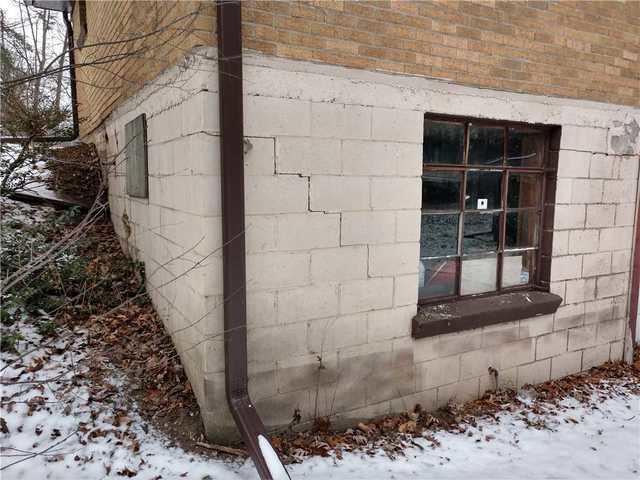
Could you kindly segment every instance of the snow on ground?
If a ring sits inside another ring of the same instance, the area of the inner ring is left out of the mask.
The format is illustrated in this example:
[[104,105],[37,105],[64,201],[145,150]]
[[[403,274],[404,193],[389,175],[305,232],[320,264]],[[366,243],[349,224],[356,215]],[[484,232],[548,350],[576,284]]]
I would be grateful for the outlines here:
[[[64,333],[46,348],[34,349],[44,341],[30,325],[21,325],[25,338],[18,346],[22,353],[32,351],[16,362],[17,355],[4,353],[0,357],[0,373],[2,380],[2,404],[0,412],[8,430],[0,435],[2,480],[14,480],[133,478],[144,480],[156,479],[245,480],[258,478],[251,461],[237,462],[200,457],[169,445],[169,441],[142,420],[138,414],[126,405],[119,391],[117,374],[104,388],[91,383],[91,365],[106,359],[92,357],[86,347],[86,334],[81,331]],[[338,478],[361,479],[427,478],[432,479],[557,478],[578,479],[593,478],[624,479],[639,478],[640,464],[640,397],[620,387],[609,399],[596,403],[596,408],[587,407],[572,399],[565,399],[556,415],[541,413],[548,428],[527,428],[520,411],[499,414],[499,421],[481,419],[463,435],[441,431],[433,435],[441,444],[434,448],[431,441],[416,441],[423,449],[413,448],[406,451],[406,456],[391,460],[381,452],[373,457],[357,453],[345,453],[342,460],[331,458],[313,458],[288,468],[293,479],[315,479]],[[528,420],[536,420],[530,412]]]

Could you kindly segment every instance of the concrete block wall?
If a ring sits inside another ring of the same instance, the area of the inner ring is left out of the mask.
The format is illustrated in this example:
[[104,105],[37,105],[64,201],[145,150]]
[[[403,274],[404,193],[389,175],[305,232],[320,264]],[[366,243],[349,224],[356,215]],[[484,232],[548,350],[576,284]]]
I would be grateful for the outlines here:
[[[222,243],[219,150],[218,101],[217,82],[202,60],[203,50],[197,50],[185,60],[185,67],[169,69],[112,113],[91,138],[96,143],[108,175],[111,218],[125,250],[134,258],[144,263],[148,293],[174,341],[199,402],[203,404],[206,398],[203,377],[212,342],[220,336],[223,309],[220,304],[222,264],[220,247]],[[148,199],[129,197],[126,191],[126,163],[125,124],[142,113],[147,115]]]
[[[426,408],[470,399],[495,386],[519,386],[584,370],[608,359],[620,359],[626,318],[638,164],[637,108],[476,89],[421,78],[357,70],[249,54],[245,58],[245,163],[248,339],[250,392],[268,428],[284,427],[297,418],[307,421],[318,415],[330,415],[337,425],[422,404]],[[425,339],[412,339],[409,328],[417,307],[423,117],[426,112],[562,125],[551,289],[565,299],[556,314]],[[198,68],[182,70],[175,75],[194,74],[196,89],[171,101],[163,91],[130,103],[110,117],[105,127],[110,139],[122,138],[125,121],[145,110],[149,119],[150,198],[147,203],[126,197],[122,175],[111,176],[112,216],[124,243],[146,264],[153,298],[180,350],[201,405],[208,436],[221,441],[235,432],[224,397],[220,239],[219,156],[216,83],[215,63],[200,57]],[[489,366],[498,371],[497,379],[489,373]]]

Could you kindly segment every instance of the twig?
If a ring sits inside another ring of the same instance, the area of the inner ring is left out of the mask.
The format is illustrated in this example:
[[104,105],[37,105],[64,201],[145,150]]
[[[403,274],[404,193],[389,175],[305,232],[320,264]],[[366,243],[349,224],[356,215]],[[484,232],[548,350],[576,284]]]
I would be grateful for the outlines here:
[[196,445],[203,448],[220,452],[236,456],[242,456],[246,458],[247,454],[246,450],[223,446],[221,445],[211,444],[203,442],[197,442]]

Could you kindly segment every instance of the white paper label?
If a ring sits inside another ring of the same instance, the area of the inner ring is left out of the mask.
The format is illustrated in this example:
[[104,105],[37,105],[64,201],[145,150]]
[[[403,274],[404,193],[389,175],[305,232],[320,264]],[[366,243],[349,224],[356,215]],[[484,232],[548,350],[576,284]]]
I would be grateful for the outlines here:
[[486,209],[487,209],[488,203],[488,199],[478,199],[477,202],[477,209],[481,210]]

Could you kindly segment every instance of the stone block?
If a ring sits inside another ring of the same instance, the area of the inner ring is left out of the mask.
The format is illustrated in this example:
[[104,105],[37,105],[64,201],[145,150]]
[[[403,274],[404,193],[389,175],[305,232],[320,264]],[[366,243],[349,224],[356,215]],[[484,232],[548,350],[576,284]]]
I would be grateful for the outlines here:
[[418,391],[427,390],[431,388],[452,383],[458,381],[460,377],[460,356],[451,356],[420,363],[416,365],[416,387]]
[[337,349],[365,344],[367,341],[367,313],[351,315],[308,321],[308,335],[307,342],[310,353],[319,354],[326,352],[331,352]]
[[278,291],[277,296],[278,319],[280,323],[290,323],[308,320],[316,318],[322,318],[334,316],[338,315],[338,288],[337,284],[314,284],[314,285],[283,290]]
[[460,404],[479,398],[479,378],[474,378],[458,382],[438,388],[437,399],[437,407],[444,407],[451,402]]
[[589,253],[598,251],[599,241],[599,231],[595,229],[591,229],[587,230],[571,230],[569,238],[569,254]]
[[310,178],[310,209],[313,211],[338,212],[364,210],[369,209],[370,197],[370,178],[361,177],[325,176],[315,175]]
[[536,350],[535,359],[540,360],[558,355],[567,351],[567,331],[559,331],[540,336],[536,340]]
[[369,255],[369,268],[368,273],[370,277],[385,276],[391,276],[401,274],[405,274],[418,273],[420,244],[417,242],[411,243],[400,243],[376,245],[372,245],[368,247]]
[[612,320],[614,312],[613,298],[608,298],[599,300],[591,302],[584,303],[585,311],[584,323],[587,324],[598,323],[604,321]]
[[316,212],[310,212],[302,214],[294,214],[278,215],[276,219],[278,242],[278,250],[299,250],[318,249],[332,247],[338,247],[340,242],[340,214],[328,214]]
[[599,153],[607,153],[607,129],[572,125],[563,125],[561,140],[561,149],[573,150],[590,153],[590,152]]
[[558,230],[569,229],[579,229],[584,227],[585,223],[585,205],[556,205],[555,209],[554,224],[554,228]]
[[374,108],[372,119],[372,138],[380,140],[384,140],[401,142],[422,143],[423,139],[423,129],[424,117],[423,112],[410,110],[401,110],[393,108]]
[[340,297],[341,313],[347,314],[391,307],[393,294],[393,278],[370,278],[372,279],[362,280],[345,283],[340,286]]
[[517,388],[521,388],[525,385],[531,384],[532,385],[548,381],[550,379],[551,371],[551,359],[547,359],[538,361],[517,367]]
[[395,212],[389,211],[364,211],[360,212],[344,212],[341,216],[341,245],[355,245],[385,243],[392,243],[395,239],[395,228],[396,216]]
[[417,304],[418,298],[418,288],[419,276],[415,274],[396,276],[394,280],[394,306],[414,305]]
[[553,235],[552,256],[561,256],[569,254],[569,235],[570,231],[566,230],[557,230],[559,231],[554,231]]
[[623,273],[597,277],[597,298],[603,298],[621,295],[625,292],[628,286],[627,278],[627,274]]
[[258,253],[277,250],[277,216],[271,215],[247,215],[245,218],[245,240],[247,253]]
[[368,258],[367,247],[363,246],[348,246],[344,247],[312,250],[311,255],[311,277],[314,282],[338,282],[349,280],[363,279],[367,278]]
[[276,172],[289,174],[310,175],[340,174],[342,168],[340,140],[297,137],[278,137],[276,141]]
[[250,176],[245,179],[245,193],[246,211],[247,215],[256,214],[287,213],[308,211],[308,179],[295,176]]
[[245,121],[244,130],[246,136],[254,136],[267,137],[279,135],[298,136],[309,136],[311,132],[311,109],[310,102],[289,99],[260,96],[245,96],[244,107],[244,117]]
[[328,137],[346,139],[366,139],[371,137],[371,107],[367,107],[354,105],[348,105],[333,103],[314,103],[311,104],[311,135],[315,137]]
[[483,334],[481,329],[474,329],[465,331],[446,334],[438,336],[438,340],[434,347],[439,357],[443,357],[461,353],[468,352],[480,349],[482,345]]
[[582,370],[584,371],[588,370],[593,367],[599,366],[603,364],[609,360],[610,348],[610,344],[609,343],[597,346],[585,349],[583,353],[582,362]]
[[567,280],[566,285],[565,302],[569,304],[587,301],[595,299],[596,285],[596,278],[582,278],[575,280]]
[[613,361],[618,361],[622,360],[623,356],[624,343],[621,339],[620,341],[616,341],[611,343],[610,346],[610,360]]
[[588,203],[599,203],[602,201],[603,193],[603,180],[585,179],[573,179],[572,190],[571,203],[577,204]]
[[289,358],[298,355],[308,354],[306,345],[307,333],[307,324],[303,322],[283,325],[255,328],[248,331],[247,349],[249,362],[262,362],[275,361]]
[[603,154],[594,154],[591,159],[591,162],[589,176],[593,178],[609,179],[614,178],[615,172],[615,157]]
[[400,176],[420,176],[422,172],[422,145],[405,143],[345,140],[342,143],[342,152],[343,174],[348,175],[383,176],[395,175]]
[[421,214],[420,210],[404,210],[396,212],[396,241],[401,242],[420,242],[421,226]]
[[244,163],[246,176],[267,175],[273,175],[276,173],[275,156],[275,139],[271,138],[251,137],[245,137],[245,146]]
[[247,324],[249,328],[274,325],[277,323],[276,304],[276,294],[273,292],[260,291],[262,292],[247,292]]
[[273,252],[268,253],[252,254],[247,255],[247,290],[254,290],[273,289],[307,285],[310,277],[309,266],[309,253]]
[[516,341],[519,339],[520,326],[518,321],[513,321],[484,327],[482,330],[482,348],[490,347]]
[[619,251],[612,252],[612,256],[611,273],[625,273],[631,270],[631,250],[621,250]]
[[[591,152],[585,151],[563,150],[559,151],[558,172],[558,178],[589,178],[590,164],[592,155]],[[562,135],[564,138],[564,130]]]
[[281,360],[277,362],[277,389],[279,393],[284,393],[316,387],[337,381],[339,377],[337,354],[334,353],[330,354],[323,354],[321,359],[316,355],[305,355]]
[[[615,215],[616,205],[587,205],[586,216],[586,228],[593,228],[610,227],[614,225],[615,221]],[[555,241],[555,232],[554,234],[554,243]]]
[[519,322],[519,332],[518,334],[520,339],[535,337],[553,331],[554,314],[550,314],[521,320]]
[[635,203],[622,203],[616,205],[615,222],[615,226],[633,226],[635,221]]
[[620,227],[616,228],[605,228],[600,231],[600,243],[599,250],[603,251],[627,250],[632,248],[633,231],[633,227]]
[[582,325],[584,323],[585,315],[585,303],[579,303],[577,304],[571,304],[559,307],[554,316],[554,331],[558,331]]
[[517,367],[514,367],[498,371],[497,377],[493,374],[484,375],[480,377],[480,395],[482,396],[485,392],[503,389],[516,389],[517,385]]
[[552,259],[551,272],[551,281],[565,280],[578,278],[581,276],[582,264],[582,256],[578,255],[574,255],[572,256],[557,257]]
[[375,342],[397,338],[408,337],[411,332],[411,320],[416,314],[417,307],[415,305],[387,310],[377,310],[368,313],[368,342]]
[[596,345],[596,323],[575,328],[569,329],[568,350],[571,351],[580,350]]
[[620,319],[611,321],[601,322],[597,324],[597,342],[600,343],[608,342],[612,342],[623,339],[626,323],[626,319]]
[[371,205],[374,210],[418,209],[421,205],[421,178],[394,178],[373,178],[371,181]]
[[553,357],[551,360],[551,379],[557,379],[572,374],[577,373],[581,371],[582,351],[576,351],[574,352],[569,352],[559,356]]
[[601,253],[595,253],[583,256],[583,268],[582,273],[583,277],[589,277],[601,275],[605,275],[611,273],[612,265],[612,256],[611,252],[605,252]]
[[391,400],[391,412],[396,413],[413,411],[418,404],[424,411],[431,411],[436,410],[437,388],[427,390],[396,398]]
[[636,189],[636,182],[635,178],[630,180],[606,180],[604,184],[603,203],[629,203],[635,201]]

